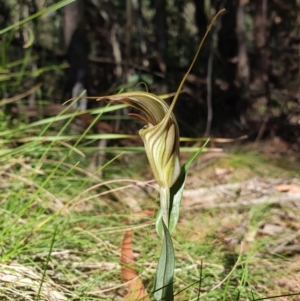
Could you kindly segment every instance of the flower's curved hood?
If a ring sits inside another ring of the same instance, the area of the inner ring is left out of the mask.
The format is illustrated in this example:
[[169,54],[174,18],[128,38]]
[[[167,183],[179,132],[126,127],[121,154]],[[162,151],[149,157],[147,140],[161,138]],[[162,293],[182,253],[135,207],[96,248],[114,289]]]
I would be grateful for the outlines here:
[[141,111],[145,115],[130,114],[142,120],[147,124],[138,132],[143,140],[148,159],[155,178],[161,188],[171,188],[174,183],[180,174],[179,151],[179,128],[175,117],[167,103],[156,95],[146,92],[137,91],[135,92],[127,92],[99,98],[100,100],[104,99],[110,102],[120,102],[125,103]]

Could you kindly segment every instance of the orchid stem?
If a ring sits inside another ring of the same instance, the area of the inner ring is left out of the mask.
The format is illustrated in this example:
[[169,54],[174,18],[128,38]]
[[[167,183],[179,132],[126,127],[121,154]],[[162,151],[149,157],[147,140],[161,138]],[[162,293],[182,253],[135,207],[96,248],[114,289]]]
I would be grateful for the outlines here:
[[167,228],[169,228],[169,224],[170,206],[170,189],[168,188],[161,188],[160,191],[160,201],[162,213],[162,218]]

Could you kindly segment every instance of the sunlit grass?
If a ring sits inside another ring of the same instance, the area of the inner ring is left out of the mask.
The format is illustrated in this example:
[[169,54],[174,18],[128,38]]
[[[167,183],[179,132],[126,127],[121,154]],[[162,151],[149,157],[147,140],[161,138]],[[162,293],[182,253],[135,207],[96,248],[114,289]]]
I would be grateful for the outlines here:
[[[71,300],[122,300],[126,289],[120,278],[120,245],[126,229],[134,228],[134,247],[138,272],[151,293],[159,250],[154,222],[158,207],[157,192],[152,182],[145,182],[152,179],[152,175],[146,167],[146,159],[140,147],[131,146],[123,153],[118,153],[118,148],[112,148],[111,153],[107,154],[103,165],[93,172],[88,169],[89,160],[98,147],[86,143],[89,134],[74,136],[68,134],[74,116],[65,119],[67,126],[62,127],[56,136],[53,128],[55,117],[31,125],[21,124],[18,128],[10,129],[5,125],[6,119],[2,118],[2,134],[0,211],[1,215],[1,263],[8,267],[12,263],[29,268],[41,278],[31,286],[38,286],[42,282],[48,283],[52,279],[56,289]],[[250,300],[253,296],[257,298],[281,292],[273,282],[274,277],[281,280],[287,274],[291,275],[294,268],[287,258],[268,254],[268,250],[282,239],[282,234],[267,237],[258,235],[262,223],[275,223],[279,220],[275,205],[238,209],[183,211],[177,229],[174,233],[174,247],[176,251],[175,290],[175,300],[199,300],[199,282],[201,277],[201,300]],[[191,179],[201,179],[207,183],[203,186],[248,180],[255,176],[265,178],[295,175],[295,171],[278,167],[261,155],[248,153],[230,153],[224,158],[213,158],[204,163],[205,154],[195,163],[191,171]],[[29,293],[15,284],[21,294],[18,298],[4,286],[0,289],[1,298],[10,294],[17,300],[23,300],[21,296]],[[214,174],[216,167],[231,170],[226,179],[216,180]],[[59,143],[56,139],[38,139],[47,136],[61,138]],[[291,210],[288,206],[280,211],[288,214]],[[31,141],[25,142],[30,129]],[[104,177],[99,176],[98,170],[104,171]],[[41,289],[40,300],[45,298]],[[239,246],[243,240],[243,249]],[[33,290],[38,294],[38,287]],[[281,291],[288,292],[288,288]]]
[[[55,300],[54,296],[59,293],[63,300],[123,300],[127,285],[121,281],[120,268],[121,243],[125,230],[134,229],[133,244],[137,271],[151,294],[154,285],[153,279],[160,250],[160,242],[155,231],[155,219],[158,208],[158,193],[142,146],[128,142],[120,147],[119,141],[138,137],[122,133],[92,132],[93,123],[81,131],[74,133],[73,125],[78,115],[87,113],[95,117],[93,122],[101,120],[109,121],[125,117],[111,114],[125,105],[112,105],[80,112],[68,112],[68,103],[58,115],[29,123],[26,118],[12,120],[1,111],[0,120],[0,300]],[[275,204],[235,208],[183,210],[177,228],[174,233],[174,246],[176,253],[175,282],[175,300],[248,300],[287,293],[293,288],[286,283],[294,283],[293,273],[299,273],[297,268],[289,254],[272,254],[271,250],[285,242],[285,238],[293,235],[299,224],[299,215],[292,206]],[[235,149],[224,152],[224,156],[210,155],[210,160],[205,160],[205,151],[193,165],[189,175],[187,189],[209,187],[213,190],[215,185],[242,182],[257,177],[262,179],[287,178],[299,175],[299,166],[281,158],[277,160],[265,154]],[[53,66],[30,72],[23,67],[31,60],[36,59],[28,55],[23,59],[7,64],[1,73],[2,93],[14,86],[17,92],[18,84],[25,78],[35,78],[40,74],[61,67]],[[266,224],[283,226],[281,231],[268,235],[261,233],[261,227]],[[89,169],[93,155],[101,150],[104,161],[93,170]],[[115,144],[100,149],[97,142],[102,139],[115,140]],[[197,151],[198,146],[181,147],[182,156]],[[0,108],[21,98],[21,93],[16,99],[0,99]],[[8,72],[13,67],[21,68],[19,72]],[[218,177],[217,168],[225,173]],[[39,101],[41,108],[47,102]],[[239,196],[233,196],[231,200],[236,201]],[[221,154],[218,148],[216,154]]]

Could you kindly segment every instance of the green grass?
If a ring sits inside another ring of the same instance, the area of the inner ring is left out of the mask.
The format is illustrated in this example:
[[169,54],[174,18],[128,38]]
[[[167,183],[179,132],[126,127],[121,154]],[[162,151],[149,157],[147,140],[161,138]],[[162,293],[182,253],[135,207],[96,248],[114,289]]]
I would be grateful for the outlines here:
[[[93,133],[88,127],[80,132],[73,131],[74,121],[81,112],[73,112],[39,120],[29,124],[27,118],[12,120],[2,112],[3,107],[14,102],[22,109],[21,99],[28,88],[24,83],[32,82],[42,74],[51,76],[50,72],[61,72],[65,66],[45,66],[32,72],[30,64],[38,59],[32,56],[30,47],[24,51],[24,57],[8,62],[8,55],[11,51],[10,44],[14,29],[40,15],[57,9],[71,1],[65,0],[53,5],[37,14],[1,30],[0,34],[7,34],[2,45],[0,73],[0,90],[6,99],[0,99],[0,299],[6,301],[51,300],[123,300],[127,289],[120,276],[120,260],[122,239],[127,229],[134,229],[133,244],[137,271],[151,294],[161,244],[155,230],[155,219],[158,209],[158,193],[142,147],[128,142],[121,148],[118,139],[135,138],[135,135],[104,133]],[[186,301],[197,300],[214,301],[249,300],[300,291],[299,256],[296,252],[271,252],[279,246],[299,244],[300,215],[298,206],[291,202],[280,204],[267,204],[222,208],[218,207],[187,210],[184,203],[178,226],[173,236],[176,260],[175,280],[174,287],[176,293],[175,300]],[[229,150],[226,157],[213,157],[207,160],[204,153],[192,166],[187,181],[187,189],[210,188],[213,192],[218,185],[244,182],[254,178],[267,179],[299,179],[299,164],[282,158],[275,158],[243,149]],[[118,142],[106,147],[103,162],[93,170],[89,168],[93,155],[99,150],[98,139],[113,139]],[[123,107],[123,105],[113,105],[88,111],[97,120],[124,118],[124,116],[107,116],[107,114]],[[35,91],[36,99],[53,90],[51,83],[46,83],[42,91],[37,84]],[[278,226],[278,231],[270,234],[262,233],[263,225]],[[238,202],[241,191],[228,196],[231,202]],[[184,152],[194,152],[198,148],[186,147]],[[47,101],[37,101],[40,111]],[[225,173],[216,176],[217,169]],[[225,198],[220,200],[221,205],[226,202]],[[273,300],[287,300],[280,297]]]
[[[116,155],[108,154],[102,170],[104,178],[99,176],[100,167],[94,173],[88,170],[90,155],[85,155],[96,147],[85,145],[89,138],[79,134],[76,139],[68,134],[74,116],[70,116],[56,135],[52,128],[54,119],[43,120],[32,125],[20,124],[12,129],[8,129],[4,116],[1,122],[2,128],[6,128],[1,137],[0,175],[1,179],[0,202],[0,243],[1,263],[0,292],[1,300],[51,300],[52,294],[60,292],[67,300],[123,300],[127,286],[120,280],[120,249],[123,236],[127,228],[134,229],[133,246],[136,256],[137,270],[150,293],[153,286],[153,280],[160,249],[160,242],[155,231],[155,216],[158,209],[157,194],[151,183],[145,181],[151,179],[144,154],[137,148],[137,153]],[[176,300],[246,300],[291,292],[288,286],[280,288],[279,282],[293,278],[294,265],[290,255],[269,253],[271,249],[296,227],[298,214],[290,222],[288,216],[294,209],[288,204],[280,208],[274,205],[222,209],[218,208],[183,212],[177,229],[174,234],[174,244],[176,259],[175,284]],[[191,179],[197,177],[210,185],[216,185],[224,182],[231,183],[249,179],[255,176],[266,177],[295,176],[295,171],[290,171],[269,163],[260,155],[239,153],[201,165],[201,157],[191,170]],[[267,223],[273,224],[285,222],[281,232],[267,236],[259,233],[260,225]],[[230,177],[217,182],[212,171],[217,167],[231,169]],[[19,137],[32,139],[27,142],[20,142]],[[39,139],[48,135],[57,139]],[[8,278],[8,274],[19,275],[14,278]],[[243,221],[245,229],[239,233],[239,228],[243,228]],[[199,281],[201,277],[201,288],[199,294]],[[244,248],[239,247],[242,240]]]

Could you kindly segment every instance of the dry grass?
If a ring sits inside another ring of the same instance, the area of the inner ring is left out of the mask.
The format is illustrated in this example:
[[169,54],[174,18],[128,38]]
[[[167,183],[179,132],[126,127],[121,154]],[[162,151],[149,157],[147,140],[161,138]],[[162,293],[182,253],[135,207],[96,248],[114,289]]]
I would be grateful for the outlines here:
[[[124,233],[129,228],[134,230],[133,245],[138,272],[148,291],[152,291],[154,274],[160,249],[160,242],[156,234],[154,222],[158,207],[156,186],[147,167],[144,154],[123,155],[117,158],[108,154],[102,177],[88,170],[90,156],[86,156],[85,145],[79,144],[75,149],[69,141],[58,145],[53,142],[36,141],[9,148],[1,155],[0,182],[1,187],[0,196],[1,231],[0,240],[1,261],[0,272],[0,300],[123,300],[127,285],[120,280],[120,248]],[[241,153],[217,157],[205,154],[192,166],[187,185],[180,221],[174,235],[174,243],[176,258],[175,282],[176,300],[199,300],[199,280],[201,275],[201,300],[248,300],[267,296],[299,292],[299,272],[300,219],[298,195],[299,177],[295,170],[276,166],[273,161],[267,161],[258,155]],[[296,300],[300,297],[281,297],[276,300]],[[282,184],[286,185],[284,190],[276,189]]]

